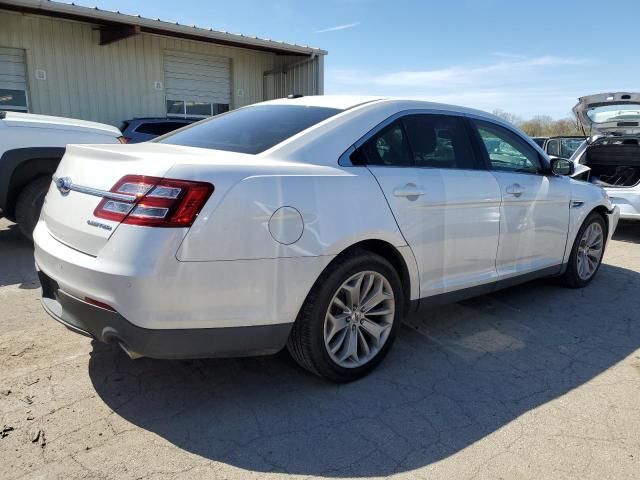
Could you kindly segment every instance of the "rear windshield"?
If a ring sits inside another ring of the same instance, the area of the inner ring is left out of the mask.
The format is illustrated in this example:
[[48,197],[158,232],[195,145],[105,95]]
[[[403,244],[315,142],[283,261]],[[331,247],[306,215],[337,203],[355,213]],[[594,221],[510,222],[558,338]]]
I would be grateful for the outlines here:
[[144,123],[138,126],[135,130],[136,133],[146,134],[158,136],[168,133],[185,126],[189,124],[185,122],[153,122],[151,123]]
[[237,110],[202,121],[188,128],[167,135],[155,141],[162,143],[252,154],[258,154],[274,146],[292,136],[342,111],[338,109],[295,105],[258,105]]
[[640,120],[640,105],[636,104],[613,104],[590,108],[586,113],[592,122],[597,123],[601,123],[615,121],[636,121]]

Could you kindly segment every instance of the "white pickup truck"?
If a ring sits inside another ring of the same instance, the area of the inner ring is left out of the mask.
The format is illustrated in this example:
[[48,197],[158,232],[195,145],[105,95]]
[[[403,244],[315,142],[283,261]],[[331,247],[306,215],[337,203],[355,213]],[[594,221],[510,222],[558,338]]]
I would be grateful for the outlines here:
[[121,142],[121,132],[116,128],[109,125],[74,119],[24,113],[0,111],[0,217],[5,217],[17,223],[25,236],[30,238],[38,219],[43,202],[51,181],[51,177],[58,165],[68,144],[111,144]]

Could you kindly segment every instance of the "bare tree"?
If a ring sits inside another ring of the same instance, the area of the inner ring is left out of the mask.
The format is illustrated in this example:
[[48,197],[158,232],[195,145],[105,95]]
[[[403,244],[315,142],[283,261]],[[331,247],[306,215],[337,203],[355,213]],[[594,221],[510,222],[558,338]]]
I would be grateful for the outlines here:
[[506,121],[514,125],[518,125],[523,122],[522,118],[514,114],[505,111],[501,109],[496,109],[492,111],[493,115],[497,116]]
[[555,120],[551,117],[546,115],[537,115],[527,120],[523,120],[521,117],[499,109],[495,109],[493,114],[512,124],[516,125],[528,135],[534,137],[560,136],[579,135],[584,134],[579,127],[574,116]]

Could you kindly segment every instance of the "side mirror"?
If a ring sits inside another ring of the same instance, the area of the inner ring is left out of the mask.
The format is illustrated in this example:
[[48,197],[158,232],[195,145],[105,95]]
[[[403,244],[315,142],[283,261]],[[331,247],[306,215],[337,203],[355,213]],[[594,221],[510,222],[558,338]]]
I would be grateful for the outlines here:
[[572,175],[575,171],[575,167],[574,163],[567,159],[563,158],[551,158],[551,172],[556,175],[563,176],[567,176]]

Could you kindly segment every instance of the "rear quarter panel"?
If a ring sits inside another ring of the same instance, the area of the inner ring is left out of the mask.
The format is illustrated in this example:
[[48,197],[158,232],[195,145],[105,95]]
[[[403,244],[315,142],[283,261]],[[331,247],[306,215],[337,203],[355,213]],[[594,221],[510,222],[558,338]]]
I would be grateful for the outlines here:
[[[379,239],[398,247],[407,245],[372,174],[364,167],[343,168],[308,165],[300,165],[284,173],[266,171],[241,178],[231,172],[225,177],[219,169],[215,174],[219,179],[213,180],[216,190],[187,235],[177,254],[179,261],[206,261],[335,255],[357,242],[369,239]],[[275,240],[270,231],[270,221],[275,211],[284,206],[295,208],[301,215],[303,223],[302,235],[293,244],[285,245]],[[190,178],[211,181],[210,175],[204,170],[194,178],[192,169]],[[181,166],[177,166],[167,175],[181,178]]]

